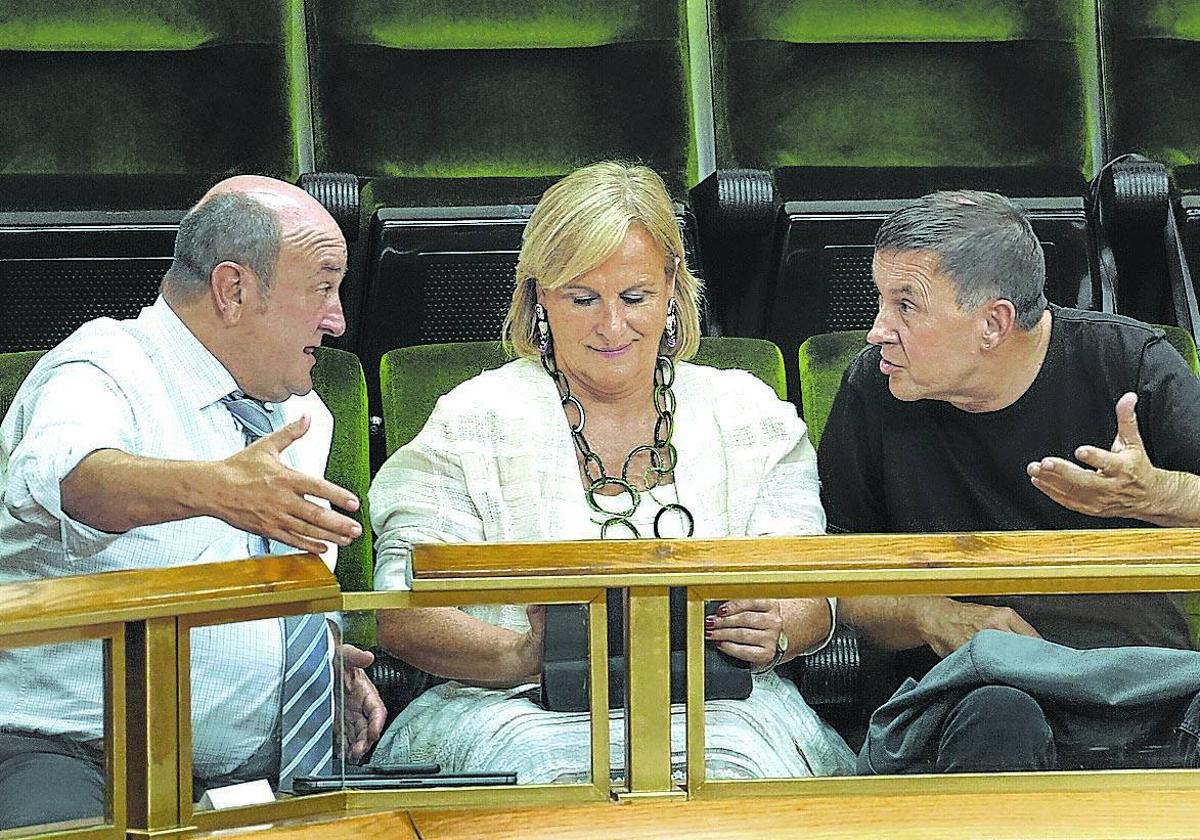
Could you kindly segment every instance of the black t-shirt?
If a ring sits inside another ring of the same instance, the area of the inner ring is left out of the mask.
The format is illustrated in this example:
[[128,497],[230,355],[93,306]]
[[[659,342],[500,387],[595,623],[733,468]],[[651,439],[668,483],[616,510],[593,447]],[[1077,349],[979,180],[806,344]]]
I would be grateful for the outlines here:
[[[1072,459],[1075,448],[1086,443],[1109,450],[1116,433],[1115,404],[1123,393],[1136,391],[1139,429],[1154,466],[1200,474],[1200,384],[1160,330],[1125,317],[1052,307],[1052,330],[1046,358],[1033,384],[1015,403],[999,411],[970,413],[938,400],[899,401],[889,391],[886,376],[879,370],[880,348],[866,348],[848,366],[820,442],[819,465],[822,498],[832,532],[921,532],[1148,527],[1141,521],[1092,517],[1064,508],[1033,487],[1025,471],[1028,463],[1050,455]],[[1159,594],[1110,594],[1100,595],[971,597],[966,600],[1012,607],[1048,640],[1080,648],[1138,645],[1190,648],[1187,623],[1171,596]]]

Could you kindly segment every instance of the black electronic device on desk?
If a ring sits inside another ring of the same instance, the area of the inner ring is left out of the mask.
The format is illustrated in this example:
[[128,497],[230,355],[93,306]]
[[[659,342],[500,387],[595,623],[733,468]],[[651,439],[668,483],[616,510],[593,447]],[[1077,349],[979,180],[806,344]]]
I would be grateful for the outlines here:
[[[541,684],[542,704],[547,710],[578,712],[590,709],[588,608],[586,604],[546,605],[546,621]],[[752,677],[749,663],[723,653],[710,643],[705,643],[705,699],[746,699],[752,691]],[[608,662],[609,708],[617,708],[623,705],[625,677],[624,601],[619,590],[609,590],[607,600],[609,664]],[[672,588],[670,594],[670,683],[671,703],[684,703],[686,698],[686,589]],[[706,616],[714,614],[720,602],[708,602],[705,609]]]
[[473,787],[503,785],[516,785],[518,775],[514,772],[442,773],[439,764],[411,764],[407,765],[368,765],[340,775],[300,776],[293,779],[293,792],[297,795],[304,795],[330,792],[348,789],[359,790],[396,790],[453,787]]

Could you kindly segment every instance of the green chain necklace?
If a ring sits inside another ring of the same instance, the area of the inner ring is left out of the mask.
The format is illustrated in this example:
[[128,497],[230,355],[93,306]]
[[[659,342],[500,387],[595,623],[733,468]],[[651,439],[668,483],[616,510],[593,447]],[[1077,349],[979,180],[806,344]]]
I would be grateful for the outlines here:
[[[542,365],[555,382],[564,409],[573,408],[578,419],[570,427],[574,443],[583,461],[583,472],[587,482],[585,496],[591,510],[609,517],[601,524],[600,539],[606,538],[609,529],[614,526],[625,527],[636,539],[642,536],[630,518],[640,505],[642,492],[650,493],[666,477],[672,474],[677,464],[677,451],[672,442],[676,401],[672,388],[676,371],[669,356],[658,356],[654,373],[653,401],[657,416],[652,444],[638,445],[625,457],[620,478],[608,474],[601,458],[590,447],[584,435],[586,416],[582,404],[571,392],[566,376],[555,364],[553,352],[542,354]],[[686,537],[694,534],[694,518],[689,510],[681,504],[675,502],[661,505],[652,523],[655,538],[662,538],[661,527],[664,516],[671,512],[678,514],[686,524]],[[597,498],[599,491],[615,487],[620,491],[606,498],[616,499],[623,495],[628,495],[628,504],[617,511],[602,506]],[[635,487],[629,475],[634,459],[644,454],[648,457],[650,465],[642,474],[643,491]]]

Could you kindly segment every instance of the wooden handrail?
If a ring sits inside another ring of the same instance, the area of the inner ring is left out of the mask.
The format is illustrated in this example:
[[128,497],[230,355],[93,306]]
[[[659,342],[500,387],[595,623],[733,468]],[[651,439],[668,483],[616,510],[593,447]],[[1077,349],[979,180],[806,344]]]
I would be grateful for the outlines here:
[[1200,529],[1133,529],[925,534],[870,534],[675,540],[623,540],[600,543],[596,541],[470,544],[419,544],[413,547],[413,579],[418,580],[575,576],[579,578],[641,574],[701,575],[713,573],[745,574],[827,572],[837,570],[872,571],[996,569],[1152,564],[1200,566]]
[[166,616],[183,616],[303,601],[315,611],[340,609],[340,592],[336,579],[320,559],[309,553],[163,568],[122,571],[0,584],[0,640],[6,635],[118,622],[137,621]]

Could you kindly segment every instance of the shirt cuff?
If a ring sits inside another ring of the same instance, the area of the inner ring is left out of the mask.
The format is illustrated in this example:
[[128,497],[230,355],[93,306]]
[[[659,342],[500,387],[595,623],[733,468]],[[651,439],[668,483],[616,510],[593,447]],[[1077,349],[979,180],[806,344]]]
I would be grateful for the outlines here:
[[411,562],[411,549],[407,547],[395,547],[390,549],[385,549],[378,554],[373,581],[374,589],[380,591],[392,590],[403,591],[408,591],[412,589]]

